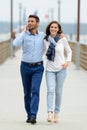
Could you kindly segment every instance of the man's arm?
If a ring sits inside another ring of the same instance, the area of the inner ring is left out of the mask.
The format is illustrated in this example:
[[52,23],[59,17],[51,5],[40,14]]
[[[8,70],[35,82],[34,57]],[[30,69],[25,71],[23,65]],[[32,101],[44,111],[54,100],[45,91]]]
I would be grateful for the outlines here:
[[13,40],[13,46],[16,46],[17,47],[22,45],[24,37],[24,32],[23,32]]

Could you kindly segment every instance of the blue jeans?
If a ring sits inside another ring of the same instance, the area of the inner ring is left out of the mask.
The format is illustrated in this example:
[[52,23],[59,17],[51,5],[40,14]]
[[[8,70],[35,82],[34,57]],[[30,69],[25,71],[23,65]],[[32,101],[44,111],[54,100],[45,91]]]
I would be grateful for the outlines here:
[[[47,91],[47,111],[50,112],[54,112],[52,111],[59,113],[60,111],[61,103],[62,93],[63,85],[66,75],[66,69],[63,69],[57,72],[54,72],[46,71],[46,77]],[[55,104],[54,101],[54,96],[55,98]]]
[[28,118],[32,118],[30,117],[36,118],[38,110],[39,102],[39,101],[40,93],[39,95],[40,90],[40,86],[41,82],[44,69],[43,64],[36,66],[29,66],[29,65],[25,63],[25,65],[22,61],[20,68],[22,80],[24,93],[24,99],[25,109],[27,113]]

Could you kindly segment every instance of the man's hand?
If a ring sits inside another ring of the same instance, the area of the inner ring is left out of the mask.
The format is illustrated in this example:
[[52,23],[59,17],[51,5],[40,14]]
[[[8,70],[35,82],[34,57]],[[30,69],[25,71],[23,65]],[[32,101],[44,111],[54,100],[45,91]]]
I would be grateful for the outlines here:
[[23,28],[23,32],[25,32],[29,29],[27,29],[27,26],[26,24]]
[[66,37],[65,36],[62,32],[60,35],[60,38]]

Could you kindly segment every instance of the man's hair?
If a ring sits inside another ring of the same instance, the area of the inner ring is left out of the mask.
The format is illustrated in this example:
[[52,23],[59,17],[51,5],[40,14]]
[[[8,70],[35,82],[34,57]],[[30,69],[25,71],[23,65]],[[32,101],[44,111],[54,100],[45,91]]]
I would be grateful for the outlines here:
[[40,22],[40,20],[38,16],[36,15],[29,15],[28,19],[29,18],[35,18],[36,20],[36,22]]

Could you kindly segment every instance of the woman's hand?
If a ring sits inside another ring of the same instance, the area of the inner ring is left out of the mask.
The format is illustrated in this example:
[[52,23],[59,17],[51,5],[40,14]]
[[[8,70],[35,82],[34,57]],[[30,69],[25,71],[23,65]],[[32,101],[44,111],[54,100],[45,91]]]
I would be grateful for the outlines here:
[[64,67],[62,68],[67,68],[70,62],[68,61],[66,62],[65,63],[65,64],[61,65]]

